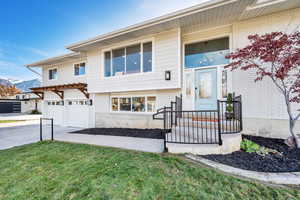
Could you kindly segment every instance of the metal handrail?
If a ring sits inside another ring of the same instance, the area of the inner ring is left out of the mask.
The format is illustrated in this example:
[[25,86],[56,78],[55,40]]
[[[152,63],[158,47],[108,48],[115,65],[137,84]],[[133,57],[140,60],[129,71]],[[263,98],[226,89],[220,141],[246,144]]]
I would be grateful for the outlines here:
[[43,120],[50,121],[51,121],[51,139],[53,142],[54,138],[54,131],[53,122],[53,118],[40,118],[40,141],[43,141],[43,127],[42,129],[43,124]]

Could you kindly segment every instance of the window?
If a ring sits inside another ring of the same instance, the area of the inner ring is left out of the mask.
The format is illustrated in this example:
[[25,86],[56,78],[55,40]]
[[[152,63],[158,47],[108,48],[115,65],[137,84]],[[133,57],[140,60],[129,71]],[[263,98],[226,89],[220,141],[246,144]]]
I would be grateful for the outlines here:
[[75,64],[74,67],[74,74],[75,76],[84,75],[85,73],[85,63],[81,63],[79,64]]
[[148,72],[152,71],[152,42],[148,42],[146,43],[141,43],[126,47],[105,52],[104,55],[104,76],[107,77],[119,75],[138,73],[144,72]]
[[226,64],[230,61],[224,57],[229,53],[229,38],[220,38],[222,39],[218,39],[204,42],[200,42],[186,45],[185,48],[185,68],[192,68],[208,66],[212,66],[217,65]]
[[227,98],[227,72],[228,71],[224,70],[222,72],[222,83],[221,81],[222,85],[222,96],[223,98]]
[[49,80],[56,80],[57,78],[57,69],[50,69],[49,72]]
[[155,112],[156,110],[156,97],[147,97],[147,112]]
[[119,99],[117,98],[112,98],[112,111],[118,111],[119,109]]
[[151,72],[152,70],[152,42],[148,42],[150,43],[144,43],[143,46],[143,72]]
[[111,98],[111,110],[114,111],[118,111],[137,112],[155,112],[156,108],[156,97],[152,96],[140,96],[138,97],[115,97]]
[[127,47],[126,50],[126,73],[128,74],[135,73],[139,73],[141,69],[141,64],[140,47],[141,49],[140,45],[133,45],[135,46]]
[[135,112],[145,112],[145,106],[146,108],[145,101],[145,97],[133,97],[132,100],[132,111]]
[[105,59],[104,64],[104,73],[105,77],[107,77],[111,76],[111,52],[105,52],[104,59]]
[[131,98],[120,98],[120,111],[131,111]]
[[112,52],[113,56],[112,64],[113,63],[112,67],[113,71],[113,76],[118,75],[123,75],[125,72],[125,49],[124,48],[122,49],[113,50]]

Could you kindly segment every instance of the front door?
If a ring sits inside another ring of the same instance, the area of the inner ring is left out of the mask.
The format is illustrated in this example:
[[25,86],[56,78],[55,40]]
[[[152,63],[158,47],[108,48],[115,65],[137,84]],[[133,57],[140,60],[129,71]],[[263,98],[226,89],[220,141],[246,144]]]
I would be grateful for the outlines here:
[[195,106],[196,110],[216,110],[217,108],[217,71],[214,67],[213,69],[208,69],[196,70],[195,73]]

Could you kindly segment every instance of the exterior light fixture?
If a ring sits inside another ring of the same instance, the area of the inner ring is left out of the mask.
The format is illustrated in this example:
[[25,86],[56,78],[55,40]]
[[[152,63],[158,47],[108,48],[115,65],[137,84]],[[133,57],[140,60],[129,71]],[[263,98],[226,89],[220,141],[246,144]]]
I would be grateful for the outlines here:
[[171,80],[171,71],[165,71],[165,80]]

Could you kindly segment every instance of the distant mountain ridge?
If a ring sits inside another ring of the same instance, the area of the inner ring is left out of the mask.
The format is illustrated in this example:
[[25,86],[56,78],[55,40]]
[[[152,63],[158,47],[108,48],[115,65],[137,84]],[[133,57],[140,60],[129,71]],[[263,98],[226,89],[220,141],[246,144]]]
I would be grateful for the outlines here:
[[17,88],[23,92],[30,92],[30,88],[36,87],[40,87],[41,85],[41,81],[38,79],[29,80],[25,81],[20,81],[14,80],[14,81],[7,79],[4,78],[0,78],[0,84],[3,85],[7,86],[11,86],[15,85]]

